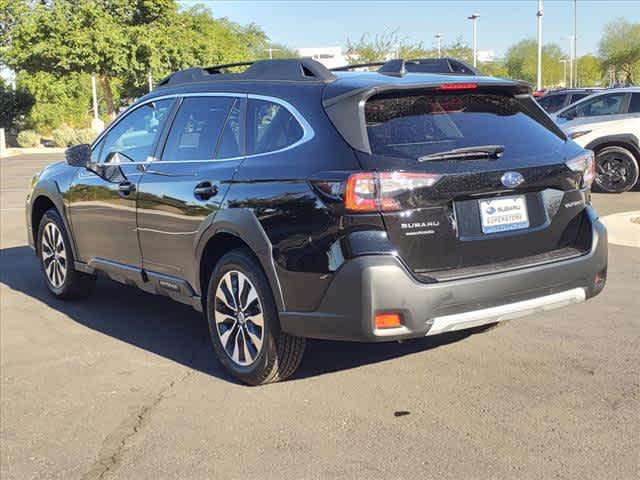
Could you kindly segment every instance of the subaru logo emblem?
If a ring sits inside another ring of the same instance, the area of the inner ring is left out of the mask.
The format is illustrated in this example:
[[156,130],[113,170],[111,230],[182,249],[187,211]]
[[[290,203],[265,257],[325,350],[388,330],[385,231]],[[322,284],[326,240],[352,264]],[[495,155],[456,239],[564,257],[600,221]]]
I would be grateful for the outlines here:
[[504,186],[508,188],[514,188],[518,186],[524,182],[524,177],[518,172],[513,171],[505,172],[501,178],[501,181]]
[[496,211],[496,209],[494,207],[490,206],[486,209],[486,213],[491,215],[495,213]]

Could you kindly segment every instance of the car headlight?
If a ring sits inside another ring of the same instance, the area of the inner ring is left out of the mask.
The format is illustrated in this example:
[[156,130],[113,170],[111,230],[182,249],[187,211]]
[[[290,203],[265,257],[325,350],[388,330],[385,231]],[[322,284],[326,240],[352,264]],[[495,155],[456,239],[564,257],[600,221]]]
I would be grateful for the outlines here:
[[571,139],[575,139],[585,135],[591,133],[591,130],[585,130],[583,131],[576,131],[569,134],[569,136]]

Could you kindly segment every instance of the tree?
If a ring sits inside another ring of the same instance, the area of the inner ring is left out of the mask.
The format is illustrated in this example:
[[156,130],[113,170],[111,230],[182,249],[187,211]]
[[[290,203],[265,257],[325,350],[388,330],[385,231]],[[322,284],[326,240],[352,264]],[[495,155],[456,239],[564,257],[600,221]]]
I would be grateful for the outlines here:
[[29,112],[34,104],[34,98],[25,90],[21,88],[14,90],[9,86],[0,78],[0,128],[4,128],[8,130],[16,126]]
[[599,44],[599,53],[603,60],[604,71],[611,67],[622,72],[626,77],[626,82],[630,84],[634,83],[640,73],[640,23],[633,23],[629,22],[623,18],[619,18],[605,26],[604,32]]
[[482,74],[490,76],[506,78],[509,77],[509,73],[507,67],[504,62],[500,61],[494,61],[492,62],[481,62],[478,67]]
[[98,75],[108,115],[113,116],[117,108],[117,93],[113,83],[119,84],[125,97],[135,97],[145,92],[149,73],[157,80],[178,69],[199,65],[203,66],[249,59],[262,52],[268,40],[264,32],[254,25],[242,26],[226,19],[214,19],[209,10],[200,5],[181,12],[175,0],[60,0],[36,3],[25,0],[13,0],[23,8],[13,8],[18,14],[7,36],[8,40],[3,42],[7,63],[15,69],[34,74],[40,71],[47,71],[59,77],[73,73]]
[[604,74],[603,76],[602,62],[598,58],[590,54],[588,54],[578,58],[577,68],[578,72],[577,86],[602,86]]
[[372,36],[368,33],[363,34],[358,41],[352,41],[347,38],[347,56],[351,64],[364,63],[380,62],[395,58],[421,58],[434,55],[424,48],[422,42],[414,43],[409,43],[406,38],[401,38],[398,34],[398,29],[395,30]]
[[[533,84],[536,80],[537,74],[537,43],[535,39],[526,39],[517,43],[508,49],[505,58],[505,64],[509,77],[524,80]],[[543,46],[542,57],[542,82],[544,86],[556,86],[562,84],[564,72],[562,63],[560,61],[563,57],[563,53],[561,49],[558,45],[552,43]]]

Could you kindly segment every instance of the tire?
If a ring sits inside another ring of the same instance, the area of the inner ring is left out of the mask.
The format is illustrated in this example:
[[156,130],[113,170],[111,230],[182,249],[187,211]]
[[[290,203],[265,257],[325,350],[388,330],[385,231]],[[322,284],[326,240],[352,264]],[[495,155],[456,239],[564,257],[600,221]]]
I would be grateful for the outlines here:
[[37,252],[46,286],[55,297],[61,299],[78,299],[88,297],[93,291],[96,281],[95,276],[86,274],[75,269],[74,264],[75,260],[67,232],[59,213],[55,209],[50,209],[42,216],[37,233]]
[[252,386],[275,382],[286,379],[296,371],[301,362],[305,347],[305,339],[289,335],[281,331],[277,311],[271,290],[265,275],[260,266],[248,250],[240,249],[225,254],[217,264],[211,276],[207,291],[206,314],[213,346],[218,359],[230,374],[244,383]]
[[632,189],[638,180],[639,172],[638,162],[631,151],[625,148],[618,146],[610,146],[598,151],[596,155],[596,177],[593,184],[593,190],[597,192],[608,193],[622,193]]

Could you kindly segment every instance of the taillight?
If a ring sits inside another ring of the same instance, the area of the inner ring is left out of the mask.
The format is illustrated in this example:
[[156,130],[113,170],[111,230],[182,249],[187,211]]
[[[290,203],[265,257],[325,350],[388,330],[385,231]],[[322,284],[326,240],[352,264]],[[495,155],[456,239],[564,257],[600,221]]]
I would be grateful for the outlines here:
[[567,161],[566,164],[569,169],[575,172],[580,172],[582,176],[581,188],[590,188],[595,177],[595,163],[593,151],[586,151],[572,159]]
[[395,211],[402,209],[399,197],[417,189],[431,187],[440,179],[442,175],[425,173],[391,172],[364,172],[351,175],[347,180],[344,195],[344,201],[346,209],[355,212]]

